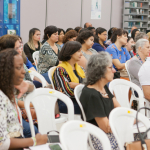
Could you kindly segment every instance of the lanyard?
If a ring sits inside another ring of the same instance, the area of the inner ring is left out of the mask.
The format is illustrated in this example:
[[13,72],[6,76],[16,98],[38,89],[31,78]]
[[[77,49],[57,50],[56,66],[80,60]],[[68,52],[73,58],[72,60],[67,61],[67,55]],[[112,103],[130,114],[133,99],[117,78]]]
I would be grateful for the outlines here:
[[15,105],[17,112],[18,118],[20,125],[21,123],[20,117],[19,113],[16,102],[15,97],[14,98]]
[[[142,64],[144,63],[138,53],[136,55],[138,59],[139,59]],[[146,62],[146,59],[145,60]]]

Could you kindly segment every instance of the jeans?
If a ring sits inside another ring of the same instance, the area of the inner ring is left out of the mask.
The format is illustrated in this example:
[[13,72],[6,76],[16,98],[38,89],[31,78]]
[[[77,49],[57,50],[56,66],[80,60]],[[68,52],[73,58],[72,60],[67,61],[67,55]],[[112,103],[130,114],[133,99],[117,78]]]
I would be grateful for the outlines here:
[[[58,101],[59,109],[60,113],[68,113],[67,107],[65,103],[59,100]],[[81,111],[79,106],[77,102],[75,101],[73,101],[74,108],[75,114],[81,114]]]
[[[23,133],[25,138],[29,138],[32,137],[30,127],[29,122],[27,122],[23,119],[22,118],[23,129]],[[35,134],[39,133],[38,132],[38,130],[36,126],[34,125]]]
[[48,72],[45,72],[47,73],[41,74],[49,84],[51,84],[48,74]]
[[41,83],[38,81],[33,81],[33,85],[34,84],[36,88],[38,88],[42,87],[42,83]]

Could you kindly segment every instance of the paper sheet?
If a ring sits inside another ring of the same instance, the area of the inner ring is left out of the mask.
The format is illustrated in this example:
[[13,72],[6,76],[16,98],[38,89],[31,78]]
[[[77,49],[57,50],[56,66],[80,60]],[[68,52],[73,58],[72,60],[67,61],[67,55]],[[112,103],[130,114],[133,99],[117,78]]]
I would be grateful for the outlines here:
[[91,19],[101,19],[101,0],[92,0],[91,7]]

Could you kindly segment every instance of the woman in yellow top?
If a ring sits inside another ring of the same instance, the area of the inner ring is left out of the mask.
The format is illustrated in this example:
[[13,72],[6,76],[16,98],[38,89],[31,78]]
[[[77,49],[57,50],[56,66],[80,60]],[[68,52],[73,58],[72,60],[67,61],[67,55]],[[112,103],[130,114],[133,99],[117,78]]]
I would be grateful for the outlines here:
[[[62,61],[62,63],[58,65],[53,75],[53,82],[56,90],[62,92],[71,98],[74,104],[75,115],[76,114],[80,114],[80,109],[75,99],[74,94],[74,88],[81,83],[82,83],[83,79],[85,76],[84,70],[76,63],[79,61],[80,61],[82,55],[81,48],[82,47],[80,43],[76,41],[68,41],[63,47],[58,56],[59,61]],[[61,113],[67,113],[67,108],[65,104],[61,101],[58,101],[59,107]]]

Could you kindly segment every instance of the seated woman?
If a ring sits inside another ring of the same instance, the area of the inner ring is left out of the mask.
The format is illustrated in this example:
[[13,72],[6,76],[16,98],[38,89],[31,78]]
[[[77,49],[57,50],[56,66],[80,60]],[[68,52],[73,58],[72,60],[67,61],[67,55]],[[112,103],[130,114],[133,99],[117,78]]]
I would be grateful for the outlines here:
[[92,47],[94,49],[98,52],[103,51],[105,51],[108,46],[109,45],[107,45],[104,43],[107,39],[107,30],[103,28],[100,27],[96,29],[96,34],[94,38],[94,43]]
[[126,31],[122,29],[118,29],[116,30],[115,30],[112,36],[112,39],[111,40],[113,44],[111,44],[108,48],[107,46],[106,52],[110,53],[112,57],[112,59],[113,65],[116,70],[120,72],[120,76],[124,78],[128,79],[128,77],[127,73],[125,69],[125,62],[131,58],[129,52],[126,50],[127,49],[122,46],[127,44],[127,41],[128,37],[127,39],[128,34],[127,31]]
[[135,38],[136,36],[139,32],[139,30],[138,29],[134,29],[131,34],[131,36],[135,42]]
[[39,56],[38,67],[37,65],[40,75],[41,73],[49,84],[50,84],[50,80],[48,76],[48,71],[51,67],[56,66],[59,64],[58,55],[61,49],[60,44],[59,46],[56,42],[58,41],[58,28],[55,26],[47,26],[44,31],[44,39],[48,40],[43,44],[43,45],[40,51],[39,52]]
[[[112,95],[107,86],[107,83],[113,80],[115,69],[113,68],[111,56],[106,52],[100,52],[100,53],[96,55],[92,55],[89,61],[88,62],[86,70],[86,75],[85,86],[82,91],[80,98],[80,100],[84,110],[86,118],[86,121],[98,127],[104,131],[107,135],[110,141],[111,146],[112,150],[119,150],[117,142],[111,130],[109,123],[109,115],[112,110],[117,107],[120,107],[120,105],[117,101],[115,97]],[[92,135],[91,136],[92,142],[95,149],[96,150],[103,150],[102,146],[100,142],[97,138]]]
[[65,33],[65,32],[62,28],[58,28],[58,40],[57,45],[58,43],[61,47],[62,48],[64,44],[63,45],[63,40]]
[[76,26],[74,30],[79,34],[80,30],[83,28],[79,26],[77,26],[77,28]]
[[67,32],[66,31],[65,37],[64,35],[63,41],[64,45],[67,41],[76,41],[76,39],[78,35],[78,34],[75,30],[71,30]]
[[[74,105],[75,114],[80,114],[80,109],[75,99],[74,94],[74,88],[81,83],[82,83],[83,78],[85,78],[85,75],[83,69],[79,66],[77,62],[81,59],[82,54],[81,49],[81,45],[79,42],[73,41],[67,41],[69,42],[65,43],[61,51],[58,56],[59,60],[63,62],[62,63],[58,65],[53,75],[53,81],[55,89],[61,92],[62,92],[71,98]],[[67,107],[62,101],[58,101],[60,113],[67,113]]]
[[126,43],[125,47],[129,53],[132,58],[134,56],[133,52],[133,48],[134,42],[133,38],[129,37],[128,36],[127,45]]
[[0,101],[0,113],[0,130],[1,134],[0,143],[0,149],[3,150],[11,149],[15,149],[15,150],[20,148],[22,149],[30,146],[39,145],[47,143],[47,135],[44,135],[38,134],[34,137],[30,138],[23,138],[22,129],[23,131],[23,129],[20,123],[21,115],[20,117],[19,113],[14,96],[14,90],[15,88],[20,92],[18,96],[19,97],[24,94],[24,93],[33,91],[34,88],[32,84],[22,80],[24,79],[25,71],[23,65],[23,60],[16,50],[12,49],[0,51],[0,65],[1,63],[0,72]]
[[31,63],[35,66],[34,59],[33,61],[32,55],[35,51],[39,51],[41,47],[42,46],[40,42],[39,43],[40,39],[41,33],[39,29],[35,28],[34,28],[30,30],[29,33],[29,38],[28,42],[24,45],[24,51],[28,58]]
[[97,54],[97,51],[92,48],[93,43],[94,44],[93,40],[94,42],[94,37],[92,31],[86,30],[84,31],[83,31],[78,35],[77,40],[79,42],[82,44],[82,53],[83,55],[78,63],[78,64],[84,68],[86,67],[87,62],[89,59],[91,55],[96,54]]
[[130,75],[131,81],[140,87],[142,86],[140,84],[139,81],[138,73],[142,65],[146,60],[149,55],[150,51],[150,48],[149,41],[145,39],[139,39],[136,43],[135,45],[136,55],[133,57],[132,58],[129,62],[128,65],[128,70]]

